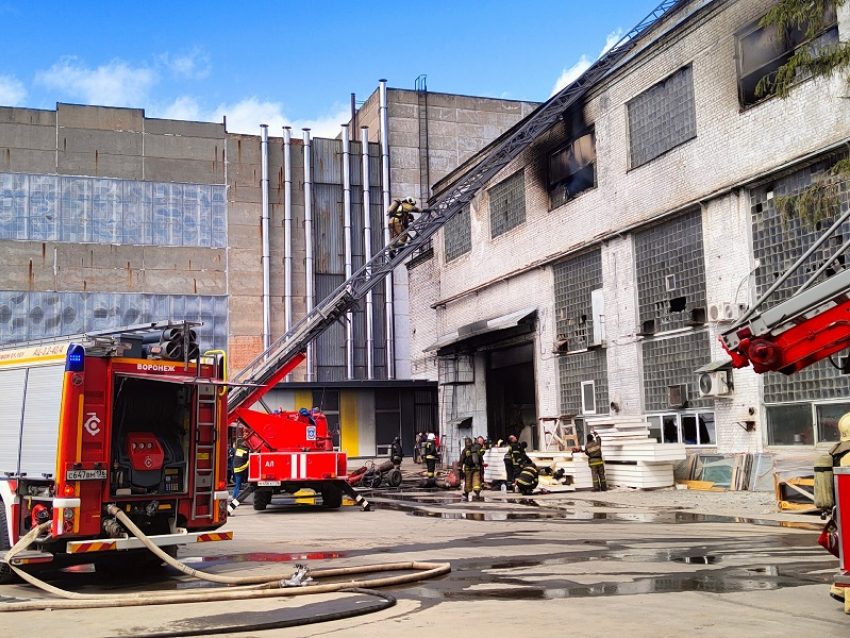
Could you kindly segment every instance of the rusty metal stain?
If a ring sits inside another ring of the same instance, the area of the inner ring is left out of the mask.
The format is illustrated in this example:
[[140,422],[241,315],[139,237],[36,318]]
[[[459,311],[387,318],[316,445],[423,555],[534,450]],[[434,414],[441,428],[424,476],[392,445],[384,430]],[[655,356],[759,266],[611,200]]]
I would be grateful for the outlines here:
[[237,163],[241,163],[242,159],[242,140],[238,138],[237,143]]
[[99,158],[99,153],[96,149],[95,152],[95,170],[96,174],[98,172]]
[[29,289],[33,291],[34,285],[34,276],[33,261],[31,258],[29,261]]
[[198,288],[197,279],[193,279],[193,283],[194,293],[197,294],[198,292]]
[[6,166],[8,169],[11,165],[11,152],[9,148],[7,148],[6,151],[5,155],[6,159]]

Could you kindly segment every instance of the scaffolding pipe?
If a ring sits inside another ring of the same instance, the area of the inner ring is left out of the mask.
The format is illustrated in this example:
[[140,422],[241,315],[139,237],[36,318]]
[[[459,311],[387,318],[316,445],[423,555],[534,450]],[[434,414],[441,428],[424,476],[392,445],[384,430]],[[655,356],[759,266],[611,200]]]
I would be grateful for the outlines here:
[[263,350],[268,351],[270,344],[270,334],[271,330],[270,323],[270,272],[269,209],[269,180],[268,157],[268,125],[261,123],[261,185],[262,207],[262,219],[261,223],[262,247],[263,299]]
[[[345,124],[341,128],[342,152],[343,184],[344,245],[345,273],[346,281],[352,276],[352,219],[351,196],[350,153],[349,126]],[[350,380],[354,379],[354,345],[353,314],[350,310],[346,315],[346,378]]]
[[[382,183],[382,202],[383,216],[382,221],[384,246],[388,246],[390,242],[390,233],[387,213],[390,205],[390,185],[388,123],[388,109],[386,79],[380,79],[379,110]],[[384,282],[385,295],[386,337],[386,373],[388,379],[395,379],[395,355],[393,274],[389,273]]]
[[[305,236],[306,315],[312,312],[315,302],[314,274],[313,269],[313,213],[312,190],[312,165],[310,128],[303,128],[304,158],[304,214]],[[314,344],[311,340],[307,347],[306,362],[308,383],[314,381]]]
[[[366,263],[370,262],[373,256],[372,251],[372,234],[370,196],[368,137],[368,127],[363,126],[361,129],[362,173],[364,230],[364,256]],[[373,305],[373,293],[371,289],[366,294],[365,312],[366,316],[366,339],[367,379],[371,380],[375,377],[374,362],[374,328]],[[371,272],[367,272],[367,277],[371,276]]]

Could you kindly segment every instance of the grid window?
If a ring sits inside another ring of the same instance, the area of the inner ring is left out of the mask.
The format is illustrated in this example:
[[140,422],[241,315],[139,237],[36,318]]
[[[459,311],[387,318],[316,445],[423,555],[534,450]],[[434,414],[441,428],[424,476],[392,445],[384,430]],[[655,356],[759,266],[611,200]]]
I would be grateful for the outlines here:
[[687,327],[702,308],[703,316],[706,304],[704,255],[702,236],[702,223],[700,210],[695,211],[635,234],[634,241],[640,324],[644,333],[651,334]]
[[607,413],[609,403],[608,394],[606,350],[596,350],[559,357],[560,396],[561,414],[582,414],[589,397],[584,394],[585,388],[591,387],[585,383],[592,380],[593,399],[596,411],[601,414]]
[[[811,247],[833,220],[828,218],[815,223],[792,217],[785,218],[775,207],[777,197],[793,195],[810,186],[839,156],[805,168],[759,188],[752,189],[750,194],[753,246],[753,255],[761,265],[755,272],[756,291],[754,297],[758,298],[798,259]],[[841,400],[850,394],[850,377],[843,375],[826,359],[789,376],[773,371],[763,375],[765,403],[797,403],[807,401]],[[788,280],[767,299],[762,308],[767,309],[788,299],[834,251],[835,244],[828,242],[814,252]],[[838,198],[841,210],[846,210],[850,203],[850,185],[844,181],[838,189]],[[850,237],[850,222],[845,222],[837,232],[836,236]],[[810,443],[813,437],[809,432],[807,439]],[[781,414],[777,413],[776,419],[782,420]],[[788,437],[780,436],[783,441]]]
[[[804,46],[809,47],[813,53],[824,47],[838,42],[838,31],[835,7],[827,4],[824,8],[822,26],[812,39],[807,38],[806,33],[809,25],[793,25],[784,33],[779,34],[776,25],[760,26],[758,20],[736,36],[739,97],[741,106],[747,107],[771,96],[774,92],[771,84],[776,75],[778,69],[787,63],[797,50]],[[757,87],[762,80],[766,81],[767,89],[761,96],[757,95]]]
[[491,229],[491,237],[494,238],[524,223],[526,218],[524,173],[520,171],[488,190],[489,198]]
[[221,248],[226,246],[226,186],[215,185],[175,184],[68,176],[0,173],[0,239],[11,239],[41,241],[88,242],[103,244],[120,244],[207,247]]
[[646,340],[642,342],[645,401],[646,409],[652,411],[668,409],[669,387],[677,385],[687,385],[687,408],[709,408],[714,406],[712,398],[699,398],[696,369],[711,361],[710,338],[707,331],[684,334],[672,338]]
[[471,251],[471,230],[470,207],[467,205],[447,222],[444,228],[444,236],[445,256],[446,262],[450,262],[458,257]]
[[550,208],[555,208],[562,205],[582,192],[595,186],[595,172],[596,160],[595,137],[594,133],[590,132],[573,140],[565,147],[549,156],[549,181],[548,186],[550,201]]
[[689,140],[696,137],[696,117],[692,66],[683,68],[630,101],[627,106],[630,136],[630,153],[631,167],[635,168],[644,164]]
[[566,352],[581,350],[589,347],[593,341],[594,331],[593,320],[592,291],[602,287],[601,251],[592,251],[555,265],[553,269],[554,283],[557,339],[559,343],[559,350]]

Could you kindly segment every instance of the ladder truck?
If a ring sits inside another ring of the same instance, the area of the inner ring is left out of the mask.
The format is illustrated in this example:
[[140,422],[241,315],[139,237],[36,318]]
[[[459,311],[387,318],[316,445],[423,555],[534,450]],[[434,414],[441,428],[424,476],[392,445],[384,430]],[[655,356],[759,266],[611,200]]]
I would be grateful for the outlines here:
[[[850,347],[850,267],[845,267],[844,256],[850,245],[850,240],[842,241],[843,228],[850,216],[850,209],[841,215],[786,272],[782,274],[742,316],[719,336],[721,343],[730,356],[732,367],[738,369],[750,366],[758,373],[775,372],[791,375],[827,358],[845,374],[850,373],[850,357],[837,358],[840,353]],[[845,611],[850,614],[850,466],[842,460],[842,467],[833,467],[833,520],[837,523],[839,568],[834,577],[833,593],[844,591]],[[804,282],[789,295],[783,286],[788,280]],[[833,449],[850,447],[849,436]],[[813,260],[827,254],[811,274]],[[770,306],[771,298],[776,299],[777,291],[786,298]],[[816,471],[816,487],[819,479]],[[843,458],[850,459],[850,453]]]
[[454,186],[419,214],[402,235],[385,247],[288,331],[232,378],[238,384],[230,389],[228,397],[228,419],[231,425],[241,427],[244,440],[252,451],[249,457],[248,488],[237,495],[229,508],[231,512],[252,492],[255,509],[265,509],[274,493],[308,487],[322,493],[325,506],[338,507],[344,492],[366,509],[369,505],[348,483],[345,453],[333,451],[323,416],[312,414],[313,424],[307,416],[292,412],[277,414],[251,409],[305,359],[307,346],[337,321],[342,322],[367,294],[413,254],[427,246],[435,233],[469,204],[483,187],[541,135],[545,133],[599,81],[616,71],[629,56],[642,45],[642,36],[656,26],[661,18],[685,2],[681,0],[665,0],[586,71],[577,81],[563,89],[528,117],[510,134],[484,151],[482,160],[456,181]]
[[34,527],[51,520],[50,531],[12,559],[16,567],[91,562],[103,567],[125,568],[154,564],[156,558],[107,511],[111,504],[119,508],[164,551],[176,555],[178,545],[230,539],[232,533],[216,531],[227,522],[226,403],[223,356],[199,356],[194,323],[166,321],[114,330],[20,343],[0,350],[0,583],[10,582],[16,575],[2,559],[7,550]]

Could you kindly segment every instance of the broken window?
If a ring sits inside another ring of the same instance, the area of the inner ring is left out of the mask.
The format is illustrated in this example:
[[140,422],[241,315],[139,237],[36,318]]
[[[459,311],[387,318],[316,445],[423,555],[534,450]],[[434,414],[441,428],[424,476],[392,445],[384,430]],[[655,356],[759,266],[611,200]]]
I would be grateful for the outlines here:
[[[773,95],[774,89],[771,85],[778,69],[784,65],[798,49],[805,46],[810,47],[813,53],[828,45],[836,43],[838,39],[838,32],[835,8],[829,5],[825,5],[822,23],[823,27],[812,39],[806,36],[807,24],[789,26],[784,33],[778,33],[776,25],[760,26],[758,21],[736,35],[739,97],[741,106],[746,107],[757,103]],[[757,87],[764,78],[767,84],[762,94],[758,95]]]
[[562,205],[582,192],[595,186],[595,168],[596,160],[595,135],[592,131],[573,140],[565,147],[549,156],[549,178],[548,187],[551,209]]
[[448,263],[458,257],[471,251],[471,230],[470,207],[467,205],[446,223],[444,230],[445,261]]
[[524,223],[526,216],[525,189],[524,174],[521,170],[488,190],[489,200],[491,231],[491,237],[494,238]]
[[715,416],[713,412],[701,411],[699,412],[673,413],[652,415],[646,416],[649,423],[650,437],[660,443],[682,443],[686,445],[703,446],[716,446]]
[[631,168],[636,168],[697,136],[693,70],[690,65],[681,69],[636,97],[627,103],[630,143],[630,160]]

